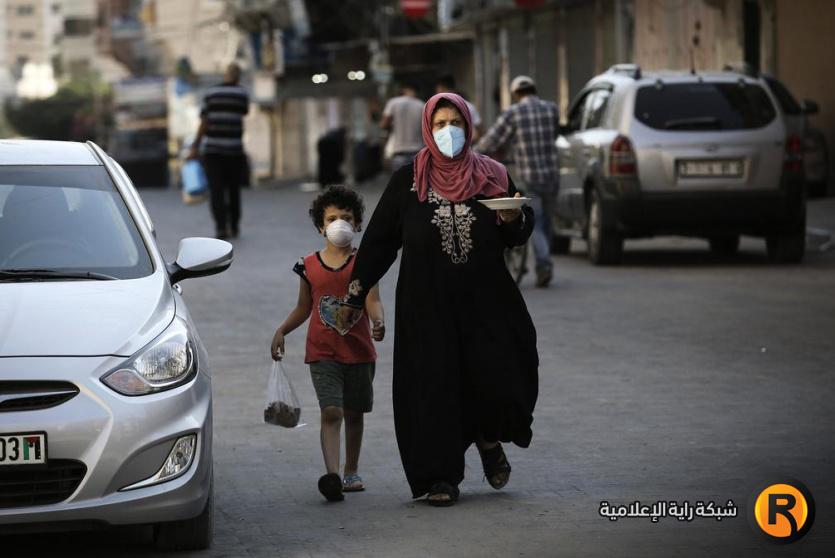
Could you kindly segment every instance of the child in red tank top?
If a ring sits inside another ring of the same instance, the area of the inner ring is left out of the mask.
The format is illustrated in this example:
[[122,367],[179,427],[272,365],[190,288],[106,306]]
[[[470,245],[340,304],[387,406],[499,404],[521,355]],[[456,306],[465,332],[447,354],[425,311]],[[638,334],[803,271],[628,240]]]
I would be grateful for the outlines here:
[[[335,185],[320,194],[311,205],[310,214],[317,229],[325,238],[325,249],[300,259],[293,268],[300,277],[298,304],[275,333],[271,349],[274,360],[280,360],[284,356],[285,336],[300,326],[310,317],[306,345],[305,363],[309,364],[321,411],[321,443],[327,473],[318,480],[319,491],[330,501],[343,500],[343,493],[365,490],[357,471],[364,425],[364,413],[372,411],[376,353],[371,340],[381,341],[385,335],[384,314],[377,285],[369,291],[364,316],[346,332],[338,332],[336,322],[338,301],[347,295],[349,281],[354,263],[353,234],[360,230],[364,208],[361,198],[354,191]],[[340,433],[343,418],[345,423],[346,455],[343,479],[339,477]]]

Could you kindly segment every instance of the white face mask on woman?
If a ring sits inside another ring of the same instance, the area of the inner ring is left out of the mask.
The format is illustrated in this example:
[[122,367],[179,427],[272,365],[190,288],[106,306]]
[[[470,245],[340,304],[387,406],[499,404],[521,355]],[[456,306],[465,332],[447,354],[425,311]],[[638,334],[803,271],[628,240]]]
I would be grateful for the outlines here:
[[332,244],[338,247],[344,247],[350,245],[354,236],[354,229],[352,225],[343,219],[337,219],[329,224],[325,229],[325,235]]
[[452,158],[460,153],[465,143],[466,139],[464,129],[453,125],[449,125],[439,130],[433,132],[433,136],[436,144],[441,152],[447,157]]

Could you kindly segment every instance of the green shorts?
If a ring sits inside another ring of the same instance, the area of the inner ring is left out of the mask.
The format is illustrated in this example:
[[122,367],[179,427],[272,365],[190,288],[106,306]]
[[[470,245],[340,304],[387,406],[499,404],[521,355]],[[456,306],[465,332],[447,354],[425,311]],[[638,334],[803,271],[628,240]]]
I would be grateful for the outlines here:
[[367,413],[372,411],[373,403],[373,388],[372,384],[375,373],[375,363],[346,364],[330,361],[318,361],[309,364],[313,383],[321,409],[332,406],[358,412]]

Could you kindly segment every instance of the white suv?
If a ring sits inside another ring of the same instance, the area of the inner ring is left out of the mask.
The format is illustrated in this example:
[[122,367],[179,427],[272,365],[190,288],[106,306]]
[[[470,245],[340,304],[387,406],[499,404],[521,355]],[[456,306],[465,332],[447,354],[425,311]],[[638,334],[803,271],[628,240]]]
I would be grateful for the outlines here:
[[665,72],[643,74],[637,65],[618,65],[591,80],[572,103],[566,126],[557,142],[561,165],[561,183],[556,206],[556,236],[552,245],[555,253],[567,253],[572,236],[588,239],[590,261],[596,264],[617,264],[621,258],[624,239],[668,234],[704,237],[716,253],[730,254],[738,250],[740,234],[765,237],[769,256],[776,262],[799,262],[805,248],[805,207],[802,138],[788,131],[769,89],[761,79],[730,72],[692,74]]

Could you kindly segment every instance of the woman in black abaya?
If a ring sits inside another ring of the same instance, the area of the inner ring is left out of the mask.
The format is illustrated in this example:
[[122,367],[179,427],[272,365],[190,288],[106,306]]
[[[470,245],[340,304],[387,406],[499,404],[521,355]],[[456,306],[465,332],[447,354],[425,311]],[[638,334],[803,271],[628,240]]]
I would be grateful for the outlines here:
[[464,479],[465,451],[474,442],[478,447],[488,482],[497,490],[508,482],[511,468],[500,442],[511,442],[523,448],[530,445],[532,417],[538,391],[538,364],[536,333],[523,298],[504,265],[503,249],[526,242],[534,226],[531,208],[494,211],[479,203],[480,199],[517,195],[504,166],[471,150],[472,125],[467,107],[461,96],[445,93],[433,96],[425,105],[422,126],[425,147],[410,164],[395,171],[368,225],[357,254],[348,296],[338,318],[347,325],[357,318],[369,288],[377,284],[403,248],[395,304],[393,401],[396,435],[404,469],[415,499],[427,494],[432,505],[451,505],[458,499],[458,484]]

